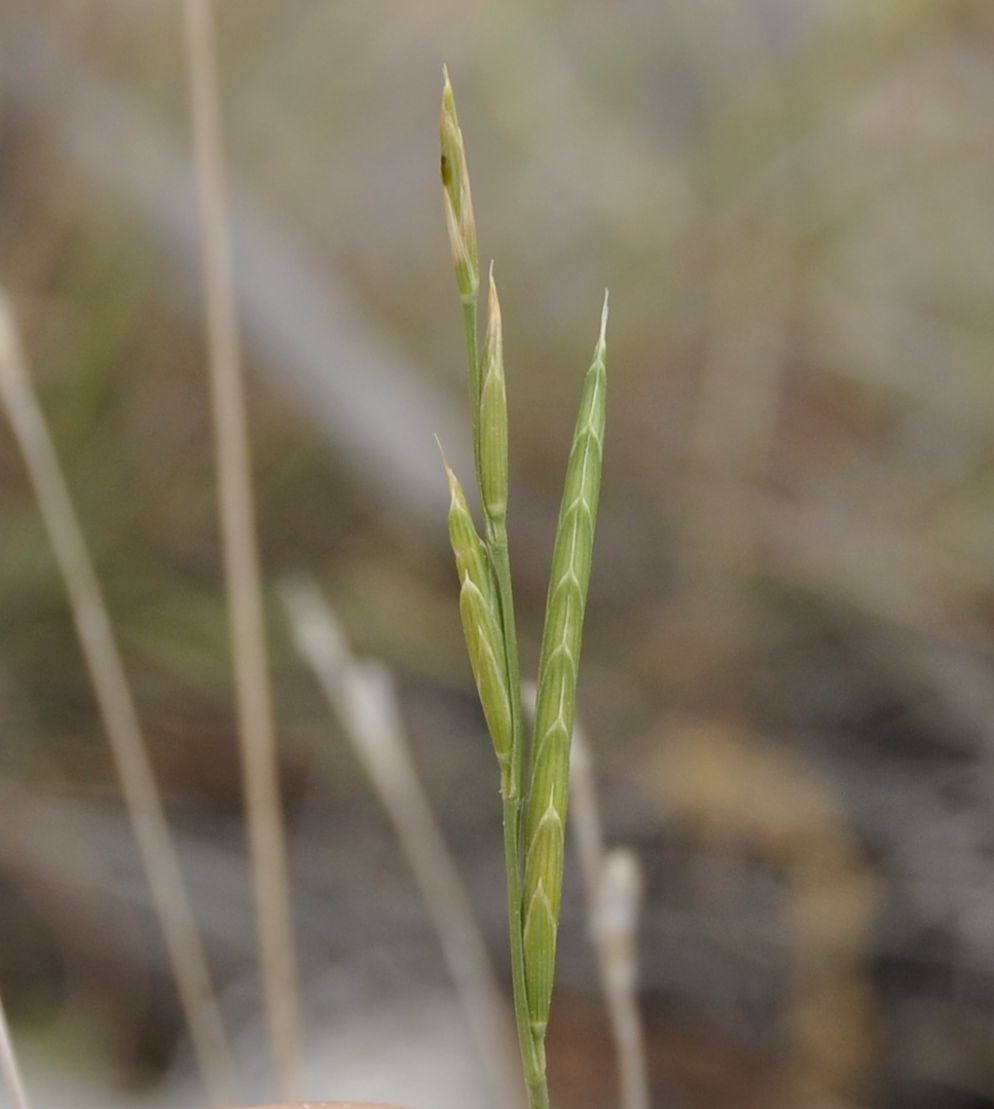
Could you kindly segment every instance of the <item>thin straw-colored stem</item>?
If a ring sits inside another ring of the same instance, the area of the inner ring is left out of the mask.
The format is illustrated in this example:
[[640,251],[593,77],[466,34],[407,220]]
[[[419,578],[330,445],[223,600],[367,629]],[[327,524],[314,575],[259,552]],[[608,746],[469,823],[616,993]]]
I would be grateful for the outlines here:
[[467,353],[469,388],[469,397],[475,471],[479,482],[480,463],[479,421],[478,417],[480,398],[480,374],[478,340],[478,302],[475,294],[472,299],[463,298],[462,305],[465,338]]
[[637,1000],[635,951],[640,890],[637,860],[626,848],[606,852],[589,745],[581,726],[575,721],[570,761],[571,793],[571,823],[578,850],[592,938],[618,1060],[621,1109],[650,1109],[650,1092],[642,1026]]
[[228,1043],[210,979],[206,957],[196,925],[134,703],[97,576],[41,409],[30,383],[12,313],[0,293],[0,394],[26,465],[52,548],[67,590],[80,645],[90,675],[171,963],[194,1052],[212,1103],[218,1105],[230,1102],[233,1074]]
[[0,1074],[3,1080],[3,1085],[10,1097],[13,1109],[31,1109],[21,1075],[2,999],[0,996]]
[[420,889],[477,1042],[497,1107],[514,1107],[523,1103],[509,1013],[468,895],[418,775],[388,674],[376,664],[356,662],[321,591],[310,582],[293,582],[283,588],[285,608],[298,652],[311,670],[384,807]]
[[634,852],[624,847],[610,849],[604,858],[600,881],[597,943],[600,950],[601,973],[618,1059],[621,1109],[650,1109],[650,1092],[643,1031],[637,996],[637,929],[641,896],[641,871]]
[[210,0],[184,0],[184,15],[201,227],[209,366],[215,427],[216,462],[245,798],[252,866],[255,914],[270,1046],[281,1096],[294,1096],[299,1066],[296,958],[273,707],[268,664],[243,377],[235,305],[219,99],[213,12]]

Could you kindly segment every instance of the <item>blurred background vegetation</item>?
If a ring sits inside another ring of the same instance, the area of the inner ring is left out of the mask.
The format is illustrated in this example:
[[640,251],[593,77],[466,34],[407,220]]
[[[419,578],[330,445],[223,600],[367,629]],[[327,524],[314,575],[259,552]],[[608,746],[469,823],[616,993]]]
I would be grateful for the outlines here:
[[[506,961],[496,778],[461,641],[435,432],[468,476],[462,333],[436,174],[441,63],[449,63],[467,139],[483,258],[494,256],[503,299],[512,445],[511,542],[526,670],[534,670],[557,498],[604,285],[612,290],[609,435],[581,688],[610,841],[634,845],[645,872],[640,981],[655,1104],[674,1107],[847,1106],[948,1109],[994,1105],[994,16],[990,0],[745,0],[361,4],[227,0],[217,5],[241,318],[251,381],[252,438],[266,583],[303,569],[319,577],[360,653],[383,659],[396,674],[417,760],[474,895],[496,961]],[[230,1020],[250,1067],[258,1014],[204,358],[197,229],[179,5],[163,0],[5,0],[0,11],[0,278],[19,313],[32,370],[99,567]],[[37,1081],[116,1090],[122,1104],[187,1105],[182,1023],[62,588],[14,442],[0,427],[0,984]],[[450,991],[432,931],[382,812],[292,647],[275,600],[269,619],[309,1040],[319,1061],[361,1028],[404,1030]],[[581,1109],[615,1105],[611,1059],[575,873],[568,876],[549,1064],[562,1104]],[[382,1068],[378,1031],[351,1052]],[[451,1058],[431,1073],[444,1109]],[[320,1095],[342,1088],[331,1062]]]

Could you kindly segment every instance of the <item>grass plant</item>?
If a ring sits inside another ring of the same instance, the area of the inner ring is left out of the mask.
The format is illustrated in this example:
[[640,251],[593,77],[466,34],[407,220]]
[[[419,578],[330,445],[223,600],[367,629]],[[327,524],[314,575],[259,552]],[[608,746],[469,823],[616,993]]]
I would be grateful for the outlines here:
[[508,482],[508,430],[500,304],[490,266],[487,323],[482,358],[478,346],[479,257],[467,159],[448,73],[444,78],[441,121],[441,171],[446,221],[464,319],[476,480],[485,519],[482,537],[477,530],[458,479],[445,462],[450,488],[449,530],[460,582],[460,609],[469,657],[500,770],[513,989],[518,1038],[531,1108],[543,1109],[549,1105],[545,1041],[552,996],[564,860],[564,840],[569,791],[569,761],[583,625],[601,477],[606,395],[606,294],[593,359],[584,383],[567,469],[554,547],[539,668],[536,717],[526,765],[520,674],[507,536]]

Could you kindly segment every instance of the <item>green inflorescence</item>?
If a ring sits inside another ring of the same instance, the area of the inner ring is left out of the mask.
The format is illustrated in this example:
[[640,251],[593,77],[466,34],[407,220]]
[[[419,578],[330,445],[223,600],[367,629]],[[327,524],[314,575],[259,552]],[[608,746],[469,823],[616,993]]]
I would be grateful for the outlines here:
[[564,836],[568,802],[569,762],[585,606],[588,589],[602,468],[606,391],[606,295],[592,363],[586,376],[567,469],[553,555],[540,660],[535,724],[530,746],[530,772],[526,789],[520,678],[506,529],[508,494],[508,429],[500,308],[491,265],[486,332],[481,360],[477,332],[479,273],[477,238],[463,138],[458,122],[452,89],[446,72],[441,117],[442,173],[446,219],[465,324],[475,465],[485,527],[481,538],[458,480],[445,461],[451,496],[449,528],[460,581],[460,609],[470,662],[500,769],[515,1010],[531,1109],[549,1106],[545,1067],[545,1037],[551,1003],[564,863]]

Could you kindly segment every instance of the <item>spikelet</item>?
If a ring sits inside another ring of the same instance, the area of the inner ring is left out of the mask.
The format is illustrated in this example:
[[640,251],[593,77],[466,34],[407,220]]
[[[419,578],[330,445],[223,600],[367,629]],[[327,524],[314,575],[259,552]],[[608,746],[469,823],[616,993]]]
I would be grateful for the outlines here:
[[460,581],[460,612],[470,661],[485,717],[499,764],[504,771],[509,763],[512,739],[512,726],[503,638],[487,552],[474,524],[462,487],[442,454],[450,489],[449,532]]
[[491,263],[489,281],[488,320],[484,349],[480,409],[480,463],[481,497],[485,514],[492,529],[504,530],[508,496],[508,427],[505,378],[504,374],[501,314]]
[[602,465],[602,451],[605,417],[607,300],[605,296],[600,334],[585,382],[566,475],[554,550],[541,653],[528,806],[525,829],[525,866],[522,908],[523,912],[525,973],[530,1017],[536,1038],[544,1037],[551,999],[563,872],[564,834],[568,794],[569,755],[584,612],[589,579]]
[[461,584],[470,579],[480,591],[496,615],[496,605],[493,585],[486,548],[476,529],[462,486],[438,444],[450,491],[449,527],[450,541],[453,551]]
[[453,91],[445,69],[440,129],[441,139],[441,173],[447,226],[459,290],[463,300],[475,302],[479,286],[479,266],[476,229],[464,143],[457,116]]
[[473,582],[467,579],[463,583],[460,593],[460,611],[466,643],[480,699],[497,758],[502,770],[506,770],[510,761],[512,738],[512,725],[502,639],[495,616],[480,591]]

